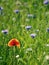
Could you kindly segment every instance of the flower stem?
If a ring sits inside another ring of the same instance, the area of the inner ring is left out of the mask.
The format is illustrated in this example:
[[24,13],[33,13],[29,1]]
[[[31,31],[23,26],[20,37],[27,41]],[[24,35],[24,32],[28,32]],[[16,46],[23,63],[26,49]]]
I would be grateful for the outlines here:
[[15,47],[14,45],[13,50],[14,53],[13,58],[13,65],[15,65]]

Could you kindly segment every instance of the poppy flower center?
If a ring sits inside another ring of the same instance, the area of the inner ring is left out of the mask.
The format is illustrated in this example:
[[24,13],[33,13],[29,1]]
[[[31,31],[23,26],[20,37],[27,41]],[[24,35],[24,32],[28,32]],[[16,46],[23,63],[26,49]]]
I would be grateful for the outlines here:
[[16,42],[14,40],[12,44],[14,47],[16,44]]

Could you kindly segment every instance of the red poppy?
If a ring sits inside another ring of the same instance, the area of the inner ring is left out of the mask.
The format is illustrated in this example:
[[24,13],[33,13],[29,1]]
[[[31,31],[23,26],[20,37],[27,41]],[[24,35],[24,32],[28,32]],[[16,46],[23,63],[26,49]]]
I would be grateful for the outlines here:
[[18,40],[16,39],[11,39],[8,43],[8,45],[9,47],[16,46],[20,48],[20,44]]

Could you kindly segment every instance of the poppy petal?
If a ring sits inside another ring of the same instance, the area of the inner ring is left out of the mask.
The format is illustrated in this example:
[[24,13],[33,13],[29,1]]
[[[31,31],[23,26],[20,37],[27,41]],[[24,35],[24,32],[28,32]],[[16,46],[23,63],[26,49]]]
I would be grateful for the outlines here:
[[18,40],[16,39],[11,39],[8,44],[9,47],[14,46],[20,47],[20,44]]

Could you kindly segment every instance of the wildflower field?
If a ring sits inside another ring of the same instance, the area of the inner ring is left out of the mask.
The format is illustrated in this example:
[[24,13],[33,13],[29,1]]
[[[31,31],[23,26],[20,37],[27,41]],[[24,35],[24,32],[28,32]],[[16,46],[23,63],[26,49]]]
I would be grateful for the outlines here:
[[49,0],[0,0],[0,65],[49,65]]

